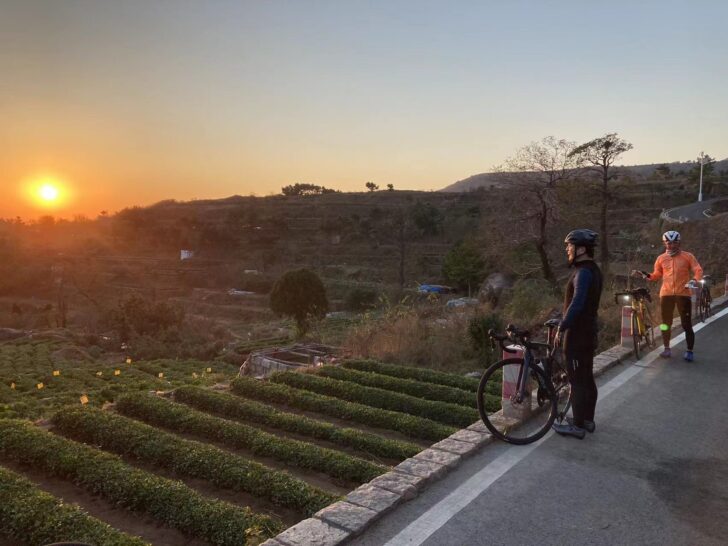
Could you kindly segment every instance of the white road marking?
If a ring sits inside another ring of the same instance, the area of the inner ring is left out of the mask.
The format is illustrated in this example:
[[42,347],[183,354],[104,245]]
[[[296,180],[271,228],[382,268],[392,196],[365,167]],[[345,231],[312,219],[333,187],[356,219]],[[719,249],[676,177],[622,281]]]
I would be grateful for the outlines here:
[[[479,471],[438,503],[433,506],[386,543],[385,546],[417,546],[424,542],[459,512],[466,507],[516,464],[525,458],[553,435],[554,431],[550,431],[542,439],[526,446],[513,446]],[[645,365],[659,358],[662,346],[649,353],[599,388],[599,400],[601,401],[645,369]],[[708,324],[727,314],[728,307],[704,321],[692,327],[694,331],[699,331]],[[681,333],[671,340],[671,345],[675,345],[685,340],[685,334]]]

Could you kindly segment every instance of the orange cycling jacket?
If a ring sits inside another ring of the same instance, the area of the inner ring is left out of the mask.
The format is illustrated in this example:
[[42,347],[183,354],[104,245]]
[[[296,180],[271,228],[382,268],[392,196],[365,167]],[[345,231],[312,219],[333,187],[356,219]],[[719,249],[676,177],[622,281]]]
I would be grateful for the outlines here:
[[691,296],[690,288],[684,288],[691,278],[691,272],[696,280],[702,279],[703,273],[702,268],[695,257],[691,253],[680,250],[675,256],[671,256],[666,252],[658,256],[654,265],[654,271],[648,275],[648,279],[654,281],[664,279],[660,291],[660,296]]

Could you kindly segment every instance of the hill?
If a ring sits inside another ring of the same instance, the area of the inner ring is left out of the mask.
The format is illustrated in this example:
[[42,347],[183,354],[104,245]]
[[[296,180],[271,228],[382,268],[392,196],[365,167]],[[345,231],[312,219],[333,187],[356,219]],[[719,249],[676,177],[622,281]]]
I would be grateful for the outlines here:
[[[491,172],[472,175],[447,186],[439,191],[448,192],[467,192],[479,187],[492,188],[508,186],[508,173],[503,173]],[[646,179],[655,175],[655,170],[662,165],[667,165],[673,174],[684,174],[690,171],[696,164],[693,160],[686,162],[678,162],[647,164],[626,166],[617,166],[615,169],[625,175]],[[728,171],[728,158],[715,162],[714,168],[715,172]]]

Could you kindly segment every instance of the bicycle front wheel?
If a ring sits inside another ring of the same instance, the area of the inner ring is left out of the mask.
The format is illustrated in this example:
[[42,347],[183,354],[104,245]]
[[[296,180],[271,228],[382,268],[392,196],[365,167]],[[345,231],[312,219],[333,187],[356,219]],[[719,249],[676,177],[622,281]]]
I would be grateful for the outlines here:
[[703,313],[705,318],[702,320],[711,316],[711,301],[712,299],[709,293],[706,292],[704,295],[703,302],[704,311]]
[[[509,443],[522,445],[536,441],[546,434],[556,418],[558,397],[555,393],[552,385],[541,368],[534,363],[529,370],[529,384],[523,399],[519,399],[517,386],[524,372],[524,360],[520,358],[512,358],[497,362],[488,368],[481,379],[477,393],[477,404],[480,415],[484,423],[493,436]],[[491,393],[501,393],[500,397]]]
[[638,319],[636,313],[633,313],[631,320],[631,325],[633,341],[634,351],[634,355],[635,359],[640,359],[640,345],[641,337],[639,329],[639,324]]

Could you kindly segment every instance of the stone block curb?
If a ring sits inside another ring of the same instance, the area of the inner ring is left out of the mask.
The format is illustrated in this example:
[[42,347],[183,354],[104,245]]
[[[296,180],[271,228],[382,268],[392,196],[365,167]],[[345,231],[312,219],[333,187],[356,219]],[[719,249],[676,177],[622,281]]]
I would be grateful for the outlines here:
[[391,471],[370,481],[369,485],[375,486],[382,489],[398,494],[404,500],[409,500],[417,496],[419,490],[425,482],[424,478],[419,477],[392,471]]
[[321,520],[314,518],[309,518],[287,529],[272,539],[286,546],[334,546],[342,543],[351,537],[351,533],[335,527]]
[[380,514],[382,514],[391,509],[403,500],[403,496],[398,494],[370,484],[364,484],[346,496],[346,501],[372,510]]
[[314,516],[322,521],[331,525],[345,530],[353,536],[359,534],[372,522],[378,518],[381,514],[371,509],[344,501],[339,501],[317,512]]
[[431,447],[415,455],[414,458],[438,464],[448,468],[449,469],[456,467],[462,458],[461,455],[454,453],[437,449]]

